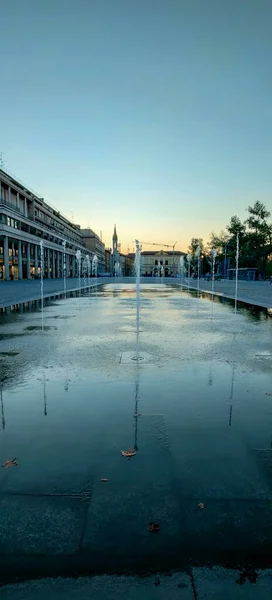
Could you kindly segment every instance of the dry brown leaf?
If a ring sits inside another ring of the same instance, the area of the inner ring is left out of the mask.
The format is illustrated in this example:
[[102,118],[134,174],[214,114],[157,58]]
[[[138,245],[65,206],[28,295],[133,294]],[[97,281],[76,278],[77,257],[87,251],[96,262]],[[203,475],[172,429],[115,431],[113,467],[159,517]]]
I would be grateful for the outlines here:
[[130,458],[136,455],[136,450],[135,452],[134,448],[129,448],[129,449],[125,451],[123,449],[121,452],[122,456],[129,458]]
[[149,532],[154,533],[156,533],[160,531],[160,525],[158,523],[154,522],[150,522],[148,526],[148,528]]
[[18,464],[17,460],[15,457],[14,459],[10,459],[4,462],[4,465],[3,463],[2,467],[7,469],[8,468],[9,468],[13,466],[17,466]]

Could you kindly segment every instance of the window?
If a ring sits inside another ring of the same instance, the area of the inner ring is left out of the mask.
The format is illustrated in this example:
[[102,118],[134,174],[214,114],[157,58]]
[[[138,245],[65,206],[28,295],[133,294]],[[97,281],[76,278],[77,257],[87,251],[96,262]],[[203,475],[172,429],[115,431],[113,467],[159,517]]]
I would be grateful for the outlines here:
[[158,260],[155,260],[155,265],[158,265]]
[[163,265],[163,261],[161,259],[160,264],[161,265]]
[[7,224],[9,227],[11,223],[10,218],[11,217],[7,217]]
[[168,260],[165,260],[165,265],[168,265]]

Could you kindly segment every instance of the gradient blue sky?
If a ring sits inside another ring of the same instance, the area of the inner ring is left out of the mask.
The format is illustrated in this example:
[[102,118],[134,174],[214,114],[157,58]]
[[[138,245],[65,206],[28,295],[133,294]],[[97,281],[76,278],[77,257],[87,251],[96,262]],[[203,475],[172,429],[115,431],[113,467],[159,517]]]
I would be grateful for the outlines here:
[[6,167],[69,217],[73,211],[75,222],[103,231],[103,240],[110,245],[115,221],[124,252],[130,247],[135,236],[142,240],[169,243],[178,241],[178,248],[185,250],[192,236],[208,239],[209,232],[222,229],[234,213],[246,218],[246,207],[258,199],[272,208],[271,194],[272,122],[271,102],[272,94],[272,0],[76,0],[1,0],[0,145]]

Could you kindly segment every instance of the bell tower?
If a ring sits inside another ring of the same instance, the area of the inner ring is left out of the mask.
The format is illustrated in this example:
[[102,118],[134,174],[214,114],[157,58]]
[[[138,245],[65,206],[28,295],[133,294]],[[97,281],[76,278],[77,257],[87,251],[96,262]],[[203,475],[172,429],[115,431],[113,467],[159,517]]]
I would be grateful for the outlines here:
[[118,250],[118,237],[116,229],[116,223],[114,226],[114,231],[112,240],[113,254],[113,263],[114,265],[117,261],[118,262],[119,255]]

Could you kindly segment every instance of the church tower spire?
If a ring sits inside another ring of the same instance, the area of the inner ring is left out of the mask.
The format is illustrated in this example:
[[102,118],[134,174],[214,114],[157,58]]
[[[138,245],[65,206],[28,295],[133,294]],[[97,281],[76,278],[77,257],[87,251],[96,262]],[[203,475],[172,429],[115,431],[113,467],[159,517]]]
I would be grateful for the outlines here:
[[118,237],[116,229],[116,223],[114,226],[114,231],[112,240],[113,248],[113,264],[114,264],[119,261],[118,244]]

